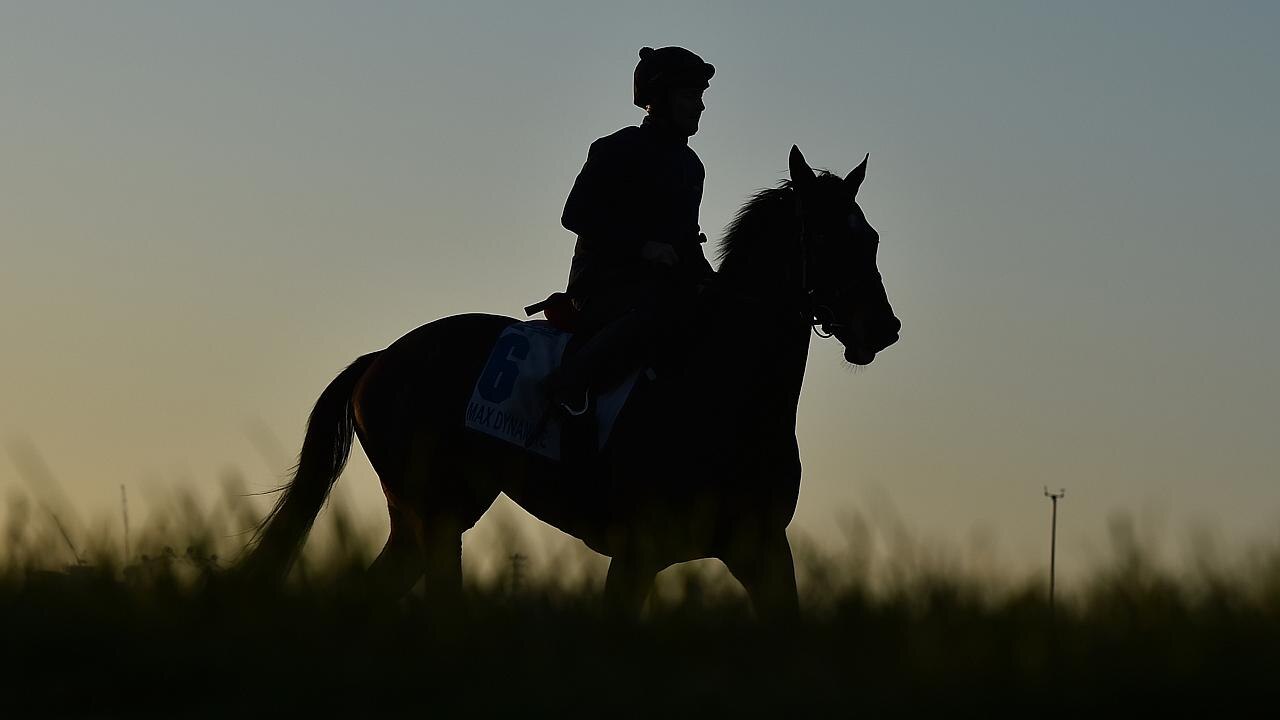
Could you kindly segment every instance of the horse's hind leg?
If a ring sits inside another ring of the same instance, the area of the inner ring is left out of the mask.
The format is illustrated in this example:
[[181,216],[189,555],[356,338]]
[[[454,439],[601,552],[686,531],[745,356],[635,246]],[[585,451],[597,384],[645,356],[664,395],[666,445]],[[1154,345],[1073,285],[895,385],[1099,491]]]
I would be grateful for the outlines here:
[[624,553],[613,556],[610,562],[605,583],[604,598],[606,609],[616,619],[629,621],[639,619],[644,604],[651,590],[660,567],[639,555]]
[[366,573],[366,584],[370,596],[379,600],[394,601],[404,596],[423,573],[422,557],[418,536],[411,518],[406,518],[404,514],[392,507],[391,512],[391,531],[386,544]]
[[750,542],[739,542],[722,558],[730,571],[746,589],[758,618],[767,622],[787,622],[797,619],[799,614],[798,597],[792,552],[784,529],[776,529],[752,538]]
[[[469,449],[462,429],[424,425],[404,434],[375,456],[370,454],[389,499],[393,502],[392,536],[375,566],[394,585],[408,582],[409,587],[424,574],[428,605],[451,605],[460,600],[462,587],[462,533],[474,525],[501,492],[492,472],[482,473],[473,468],[478,462]],[[412,565],[413,571],[404,568],[405,563]]]
[[434,514],[421,524],[418,531],[418,540],[421,551],[421,566],[425,579],[425,588],[429,605],[454,606],[460,602],[462,593],[462,528],[453,516]]
[[456,437],[448,435],[435,435],[421,440],[415,445],[414,481],[420,483],[414,506],[420,521],[416,526],[428,604],[440,606],[457,605],[462,597],[462,534],[476,523],[501,492],[491,472],[478,470],[474,466],[478,461],[464,452],[465,443]]

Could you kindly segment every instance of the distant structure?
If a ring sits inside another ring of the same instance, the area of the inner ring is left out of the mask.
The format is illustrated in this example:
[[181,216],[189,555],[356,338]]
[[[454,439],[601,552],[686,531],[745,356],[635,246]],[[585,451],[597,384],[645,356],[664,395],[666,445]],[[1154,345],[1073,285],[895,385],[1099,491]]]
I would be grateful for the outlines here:
[[510,567],[510,581],[509,594],[513,597],[519,594],[522,589],[524,574],[524,567],[527,560],[526,556],[517,552],[509,555]]
[[124,553],[123,564],[127,565],[130,557],[129,534],[129,525],[127,505],[127,497],[125,487],[122,483],[120,487],[121,493],[124,541]]
[[70,550],[76,562],[76,566],[84,566],[85,562],[80,555],[75,545],[71,539],[65,527],[58,516],[54,513],[50,511],[49,513],[61,535],[64,541]]
[[1055,614],[1055,602],[1054,598],[1055,590],[1056,535],[1056,520],[1058,500],[1065,497],[1065,489],[1061,489],[1056,493],[1051,493],[1045,485],[1044,491],[1044,495],[1051,499],[1053,508],[1052,513],[1051,540],[1051,555],[1049,596],[1051,617]]

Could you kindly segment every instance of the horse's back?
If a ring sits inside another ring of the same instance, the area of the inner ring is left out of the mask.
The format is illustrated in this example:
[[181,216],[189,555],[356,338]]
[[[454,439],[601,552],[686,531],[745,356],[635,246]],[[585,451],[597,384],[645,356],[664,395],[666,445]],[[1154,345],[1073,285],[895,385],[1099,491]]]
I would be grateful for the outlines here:
[[479,313],[468,313],[444,317],[417,327],[399,338],[384,350],[382,360],[390,358],[394,361],[419,357],[425,353],[432,353],[437,349],[445,348],[464,354],[478,353],[482,355],[487,353],[494,339],[502,330],[518,321],[511,317]]
[[[468,398],[495,339],[503,329],[518,321],[509,317],[476,313],[444,317],[416,328],[398,339],[381,352],[357,385],[353,400],[361,442],[366,445],[406,444],[412,441],[414,435],[460,427]],[[365,447],[372,459],[378,447]]]

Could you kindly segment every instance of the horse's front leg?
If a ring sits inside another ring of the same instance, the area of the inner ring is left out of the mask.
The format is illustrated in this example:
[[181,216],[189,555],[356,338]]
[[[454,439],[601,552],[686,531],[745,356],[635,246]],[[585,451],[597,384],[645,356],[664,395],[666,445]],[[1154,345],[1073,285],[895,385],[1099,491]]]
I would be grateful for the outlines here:
[[784,528],[766,532],[752,541],[738,544],[722,558],[729,570],[747,591],[758,618],[766,622],[791,622],[799,618],[798,597],[792,552]]
[[654,563],[635,554],[625,553],[613,557],[610,562],[605,582],[604,597],[606,611],[618,619],[630,621],[638,619],[644,604],[653,586],[656,575],[660,568]]

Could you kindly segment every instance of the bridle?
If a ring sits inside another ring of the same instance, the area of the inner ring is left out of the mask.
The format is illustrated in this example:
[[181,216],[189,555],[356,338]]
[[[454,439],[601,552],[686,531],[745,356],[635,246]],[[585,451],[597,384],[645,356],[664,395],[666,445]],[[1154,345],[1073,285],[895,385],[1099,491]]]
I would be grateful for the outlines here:
[[[793,188],[796,202],[796,216],[800,225],[801,266],[800,274],[802,296],[801,311],[815,335],[823,339],[833,337],[838,330],[851,327],[850,323],[838,322],[831,306],[840,298],[854,291],[857,287],[856,281],[852,280],[829,291],[823,291],[810,281],[816,273],[810,272],[810,245],[820,241],[824,236],[810,231],[800,198],[799,191]],[[879,272],[875,271],[869,278],[874,279],[879,277]]]

